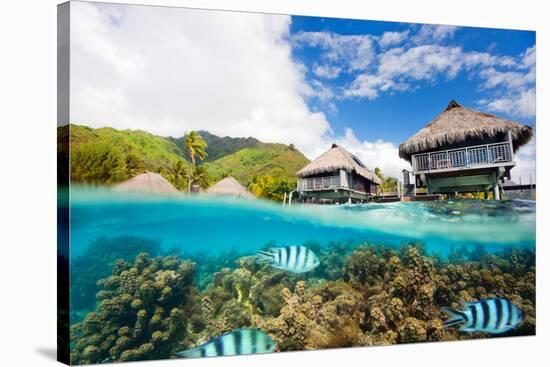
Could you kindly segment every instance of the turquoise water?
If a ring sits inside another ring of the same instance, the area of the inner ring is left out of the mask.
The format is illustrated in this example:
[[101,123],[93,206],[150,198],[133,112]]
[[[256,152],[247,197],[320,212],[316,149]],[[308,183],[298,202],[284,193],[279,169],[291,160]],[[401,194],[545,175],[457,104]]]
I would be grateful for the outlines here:
[[379,204],[328,206],[294,205],[290,207],[260,200],[251,200],[202,196],[161,196],[113,192],[107,189],[94,189],[72,188],[71,193],[71,258],[80,256],[91,241],[102,236],[135,235],[156,239],[165,249],[179,245],[188,252],[206,252],[217,253],[228,250],[237,250],[242,253],[253,252],[269,243],[280,245],[303,244],[310,242],[325,244],[336,241],[355,243],[374,243],[397,244],[407,241],[423,241],[428,250],[442,254],[448,253],[451,246],[467,246],[482,245],[489,251],[509,247],[535,247],[535,201],[513,200],[500,202],[467,200],[434,202],[406,202]]
[[[61,208],[69,204],[70,216],[63,209],[59,211],[60,234],[70,217],[70,324],[72,328],[71,358],[76,364],[176,357],[175,353],[240,328],[258,328],[277,340],[279,351],[333,347],[363,345],[362,340],[372,340],[373,345],[432,340],[454,340],[479,337],[479,333],[466,333],[455,328],[433,332],[433,325],[443,325],[445,317],[440,310],[466,300],[500,297],[510,300],[525,314],[525,321],[509,335],[535,335],[535,202],[522,200],[494,201],[469,200],[328,206],[310,205],[285,206],[261,200],[212,197],[203,195],[162,196],[113,192],[108,189],[90,189],[72,187],[69,202],[58,201]],[[318,260],[315,268],[302,273],[293,267],[275,267],[257,264],[251,256],[260,248],[299,245],[307,248],[308,258]],[[318,335],[333,335],[328,339],[309,338],[307,347],[300,344],[302,330],[290,335],[278,327],[287,318],[303,320],[314,317],[307,328],[322,325]],[[375,325],[380,319],[374,311],[383,313],[390,321],[383,326],[399,339],[388,339]],[[320,308],[317,313],[306,312],[302,302]],[[66,248],[67,238],[60,235],[60,250]],[[395,314],[389,302],[397,302],[400,311]],[[414,324],[415,335],[410,336],[409,322]],[[348,334],[362,337],[371,339],[349,339]],[[335,312],[340,307],[351,312]],[[433,339],[425,339],[429,329]],[[324,301],[318,304],[320,294]]]

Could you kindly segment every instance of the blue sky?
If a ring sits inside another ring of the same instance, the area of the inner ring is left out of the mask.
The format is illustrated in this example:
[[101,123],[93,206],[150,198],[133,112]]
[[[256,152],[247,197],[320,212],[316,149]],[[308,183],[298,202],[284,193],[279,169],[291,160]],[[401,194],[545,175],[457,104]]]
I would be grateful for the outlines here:
[[[441,112],[452,98],[465,106],[486,111],[514,120],[534,126],[535,117],[529,106],[522,110],[493,107],[490,102],[509,95],[513,98],[519,90],[504,91],[501,84],[494,88],[486,87],[487,77],[483,77],[485,68],[493,67],[481,63],[469,69],[462,68],[451,77],[447,69],[425,78],[419,78],[410,82],[410,86],[405,91],[393,90],[379,93],[374,99],[363,96],[349,97],[342,96],[342,89],[350,85],[359,74],[376,74],[376,61],[371,65],[348,72],[350,59],[333,61],[326,54],[332,49],[343,46],[324,46],[322,41],[293,41],[293,57],[307,67],[307,79],[310,83],[319,81],[334,94],[330,99],[324,101],[318,98],[308,98],[310,109],[325,112],[336,134],[343,134],[345,128],[352,128],[359,140],[384,140],[401,143]],[[525,53],[535,45],[535,32],[527,31],[465,27],[448,27],[448,33],[440,38],[428,37],[417,42],[412,41],[424,29],[434,28],[438,26],[388,22],[307,17],[292,16],[291,39],[306,34],[345,36],[361,36],[375,39],[383,36],[387,32],[396,32],[404,36],[402,41],[386,47],[377,46],[374,39],[370,45],[373,57],[399,49],[407,49],[429,45],[435,45],[445,48],[460,48],[462,54],[473,52],[500,58],[511,58],[510,63],[497,68],[497,72],[518,72],[528,79],[529,68],[518,69],[513,63],[519,63]],[[320,65],[329,65],[342,69],[337,77],[323,77],[313,71]],[[528,80],[522,88],[533,90],[535,81]]]
[[[110,126],[119,129],[139,129],[163,136],[183,136],[188,130],[206,130],[221,136],[246,137],[251,136],[266,142],[293,144],[311,160],[337,143],[354,153],[370,168],[379,167],[387,175],[397,176],[410,164],[398,157],[398,145],[442,112],[452,98],[464,105],[531,125],[535,125],[535,32],[305,17],[101,3],[73,2],[71,6],[71,121],[94,127]],[[520,151],[512,176],[516,180],[520,175],[525,183],[535,173],[535,139]]]

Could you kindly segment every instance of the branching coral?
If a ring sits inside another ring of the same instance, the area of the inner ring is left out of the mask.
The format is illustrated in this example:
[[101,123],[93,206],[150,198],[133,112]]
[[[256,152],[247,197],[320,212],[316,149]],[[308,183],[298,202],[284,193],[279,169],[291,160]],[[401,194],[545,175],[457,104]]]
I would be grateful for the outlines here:
[[288,288],[283,289],[282,293],[285,303],[278,317],[274,318],[255,318],[255,323],[261,328],[271,333],[277,341],[280,350],[320,349],[325,348],[359,345],[363,337],[360,327],[363,317],[361,306],[362,295],[345,282],[328,282],[306,290],[306,284],[302,281],[298,281],[293,294]]
[[193,304],[197,302],[193,281],[194,264],[172,256],[152,259],[148,254],[142,253],[135,260],[133,264],[125,262],[117,262],[114,267],[113,275],[98,282],[103,289],[98,293],[100,303],[97,311],[88,314],[84,321],[73,326],[74,347],[71,354],[71,363],[82,364],[89,364],[105,361],[125,361],[145,359],[169,358],[187,336],[187,324]]
[[[96,293],[101,289],[97,284],[98,280],[110,275],[116,260],[123,264],[122,260],[132,260],[140,253],[144,252],[156,257],[158,253],[160,245],[157,241],[136,236],[118,236],[116,237],[101,237],[96,239],[91,242],[84,253],[71,261],[71,309],[76,310],[89,309],[94,307]],[[115,265],[114,272],[118,271]]]
[[276,341],[278,351],[464,339],[486,337],[484,333],[466,333],[442,326],[446,317],[441,311],[442,306],[458,308],[461,301],[473,301],[490,297],[507,297],[523,311],[524,320],[517,329],[506,335],[529,335],[535,333],[535,276],[534,253],[529,250],[508,250],[497,253],[487,253],[479,249],[463,255],[464,248],[446,260],[427,255],[423,246],[417,243],[407,243],[399,248],[376,245],[367,245],[344,251],[335,244],[327,249],[315,248],[320,258],[330,262],[329,266],[321,267],[310,274],[297,275],[257,264],[254,257],[243,257],[236,260],[233,268],[224,268],[208,276],[209,281],[201,291],[194,286],[195,266],[174,256],[152,258],[145,253],[132,260],[116,260],[113,265],[112,274],[99,282],[100,290],[96,295],[100,305],[80,323],[73,326],[73,348],[71,356],[72,363],[90,363],[171,357],[175,351],[190,348],[236,328],[255,327],[269,334]]

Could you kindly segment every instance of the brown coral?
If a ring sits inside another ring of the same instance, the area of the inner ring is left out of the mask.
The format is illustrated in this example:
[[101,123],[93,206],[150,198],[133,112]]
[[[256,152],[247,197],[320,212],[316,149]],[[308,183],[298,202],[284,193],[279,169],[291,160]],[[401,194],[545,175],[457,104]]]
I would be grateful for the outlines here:
[[170,357],[181,341],[185,339],[187,329],[186,324],[189,315],[184,312],[187,304],[196,301],[192,298],[194,265],[172,256],[152,259],[146,254],[140,254],[133,263],[116,262],[112,276],[98,283],[107,289],[99,294],[101,301],[97,311],[89,314],[81,324],[75,324],[73,336],[75,344],[71,354],[72,363],[87,364],[103,361],[124,361]]

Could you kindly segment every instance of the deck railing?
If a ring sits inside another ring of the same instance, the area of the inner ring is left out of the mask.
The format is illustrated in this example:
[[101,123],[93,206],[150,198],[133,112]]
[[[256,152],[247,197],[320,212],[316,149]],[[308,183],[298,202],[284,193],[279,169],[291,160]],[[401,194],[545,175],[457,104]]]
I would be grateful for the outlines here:
[[330,176],[310,178],[302,178],[298,180],[298,191],[311,191],[331,189],[340,188],[342,187],[340,177],[339,175],[333,175],[335,176]]
[[439,170],[459,169],[468,167],[477,166],[488,165],[506,162],[510,162],[514,159],[511,150],[510,142],[498,143],[448,150],[412,155],[413,169],[416,172],[421,172]]

